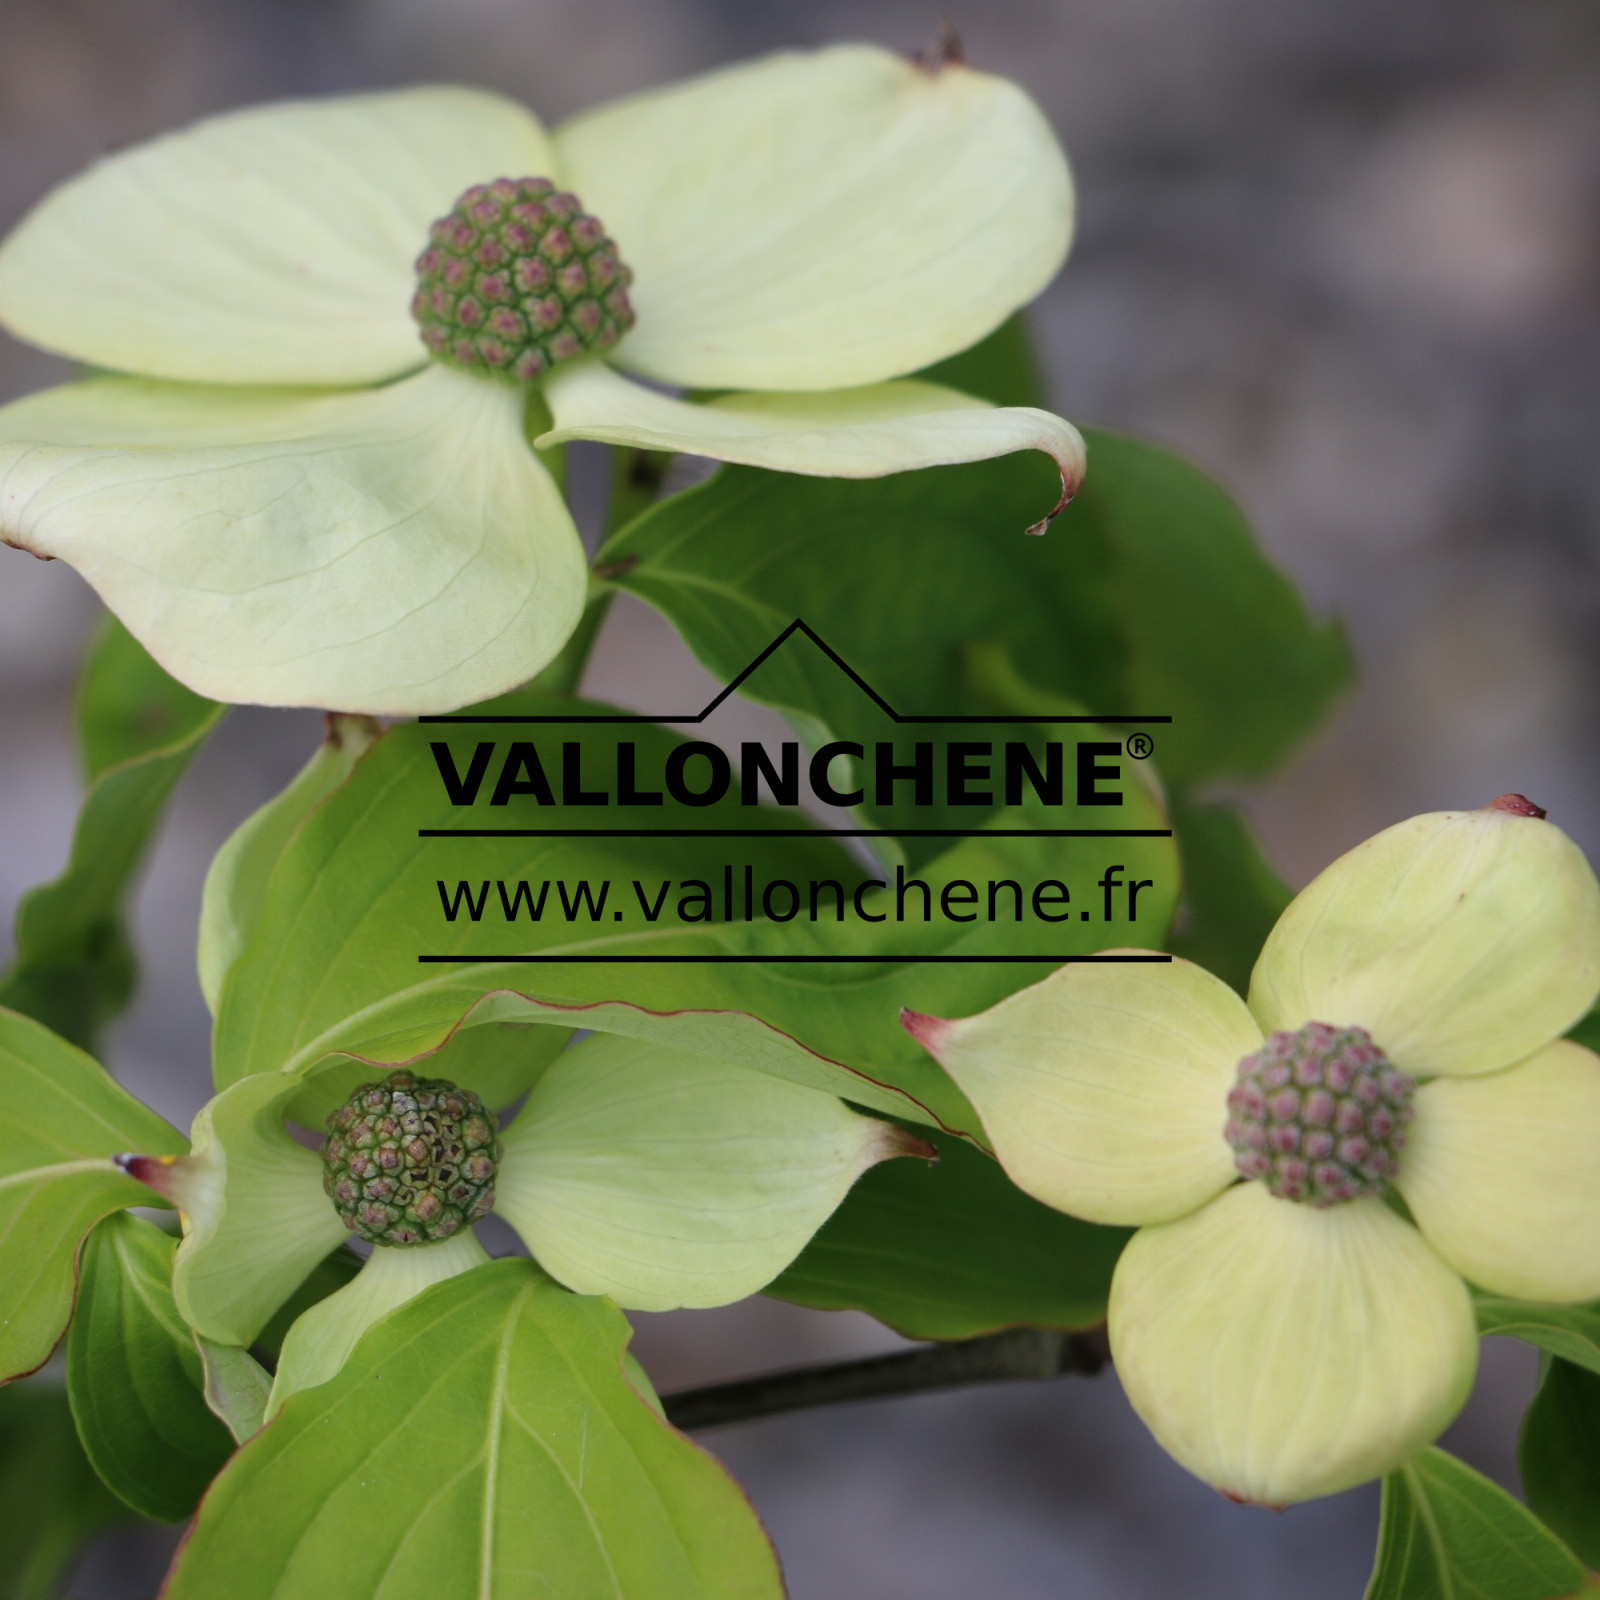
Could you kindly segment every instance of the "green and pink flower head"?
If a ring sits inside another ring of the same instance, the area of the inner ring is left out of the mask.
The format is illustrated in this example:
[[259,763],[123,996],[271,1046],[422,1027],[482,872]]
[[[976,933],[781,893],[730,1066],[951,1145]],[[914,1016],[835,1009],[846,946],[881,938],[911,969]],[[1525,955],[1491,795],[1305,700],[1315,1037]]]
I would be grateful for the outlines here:
[[548,133],[526,109],[490,93],[440,86],[234,111],[108,158],[45,198],[0,247],[0,322],[19,337],[102,373],[0,409],[0,540],[74,565],[164,667],[212,698],[393,714],[449,710],[524,682],[553,658],[576,626],[589,585],[582,546],[544,454],[577,438],[815,475],[859,478],[1040,449],[1059,464],[1065,501],[1084,472],[1083,441],[1066,421],[1032,408],[998,408],[910,375],[976,342],[1045,287],[1068,251],[1074,202],[1066,161],[1040,112],[1017,87],[949,60],[920,65],[863,45],[775,56],[596,110]]
[[1276,1505],[1332,1493],[1385,1473],[1436,1438],[1467,1399],[1478,1348],[1469,1283],[1493,1294],[1547,1303],[1600,1297],[1600,1056],[1563,1037],[1600,995],[1600,887],[1580,851],[1522,796],[1506,795],[1482,810],[1422,815],[1380,833],[1331,865],[1290,903],[1264,944],[1245,1000],[1194,963],[1070,965],[979,1015],[954,1022],[908,1013],[904,1022],[969,1096],[1007,1173],[1040,1201],[1093,1222],[1138,1226],[1112,1280],[1109,1326],[1112,1353],[1128,1398],[1172,1456],[1234,1498]]
[[436,358],[465,369],[504,373],[518,381],[533,382],[561,363],[610,349],[636,320],[626,289],[633,279],[599,219],[583,212],[575,194],[557,192],[548,178],[526,178],[473,185],[431,229],[429,246],[417,260],[418,287],[411,306],[425,345]]

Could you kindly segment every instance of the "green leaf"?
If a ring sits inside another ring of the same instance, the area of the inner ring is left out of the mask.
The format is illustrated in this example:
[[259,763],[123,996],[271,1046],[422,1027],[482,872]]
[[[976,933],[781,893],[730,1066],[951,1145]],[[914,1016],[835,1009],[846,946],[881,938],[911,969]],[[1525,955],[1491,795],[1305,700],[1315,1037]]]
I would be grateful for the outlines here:
[[105,616],[89,648],[75,694],[74,705],[77,734],[87,776],[92,781],[110,769],[167,747],[213,721],[219,708],[167,674],[113,615]]
[[214,858],[205,881],[200,920],[197,958],[201,988],[209,1009],[215,1013],[223,981],[258,916],[268,877],[287,839],[311,809],[339,784],[382,730],[372,718],[330,714],[323,743],[290,785],[237,828]]
[[1049,406],[1043,376],[1032,341],[1027,313],[1019,310],[981,342],[917,374],[919,378],[949,386],[1001,406]]
[[[1079,954],[1119,943],[1159,947],[1171,909],[1175,871],[1168,839],[1079,840],[982,834],[961,841],[919,872],[935,906],[945,884],[1065,880],[1093,897],[1094,921],[1011,922],[1004,890],[998,922],[921,921],[921,894],[908,890],[909,920],[871,925],[835,921],[830,891],[821,891],[819,922],[743,922],[738,887],[733,922],[682,922],[677,897],[688,879],[708,883],[720,918],[726,871],[751,866],[756,881],[835,882],[847,898],[865,874],[829,836],[722,839],[425,839],[418,830],[468,824],[551,829],[596,825],[597,812],[536,804],[524,795],[501,807],[452,808],[430,749],[439,728],[392,728],[287,843],[267,887],[260,919],[225,989],[217,1025],[215,1067],[219,1088],[257,1071],[304,1071],[329,1052],[348,1051],[367,1063],[409,1060],[440,1045],[457,1022],[542,1021],[627,1034],[748,1064],[874,1108],[975,1133],[978,1124],[963,1096],[897,1025],[899,1007],[976,1012],[1046,970],[1044,966],[931,964],[928,955]],[[802,821],[794,811],[741,807],[732,799],[710,806],[607,807],[605,826],[787,828]],[[1123,863],[1128,878],[1150,881],[1131,924],[1121,895],[1103,922],[1095,882],[1107,861]],[[1104,826],[1105,811],[1044,807],[1031,803],[995,818],[1012,826]],[[507,921],[495,885],[552,882],[543,919]],[[611,886],[601,920],[562,914],[556,882]],[[418,964],[424,955],[603,955],[607,962]],[[677,740],[660,728],[631,727],[641,774],[658,773]],[[752,956],[904,953],[906,963],[785,965]],[[1160,828],[1166,819],[1154,799],[1135,783],[1118,821],[1131,827]],[[439,882],[451,897],[463,881],[487,895],[480,923],[462,909],[451,923],[441,909]],[[593,772],[616,738],[563,727],[556,740],[582,745]],[[675,886],[655,923],[641,907],[634,879],[651,900],[668,879]],[[528,695],[504,707],[574,711],[578,703]],[[482,733],[454,736],[461,771]],[[651,963],[610,965],[613,956],[651,956]],[[742,956],[749,964],[712,965],[700,958]],[[697,959],[657,966],[655,956]]]
[[78,694],[77,715],[90,782],[79,816],[68,866],[61,876],[25,895],[16,914],[16,963],[0,981],[0,1004],[34,1017],[83,1048],[92,1048],[100,1029],[126,1005],[136,985],[136,964],[124,927],[124,903],[174,785],[225,709],[188,692],[167,676],[113,618],[107,620],[88,656]]
[[1531,1508],[1590,1568],[1600,1568],[1600,1374],[1557,1358],[1548,1363],[1539,1389],[1525,1416],[1520,1439],[1519,1460],[1524,1490]]
[[81,1263],[78,1302],[67,1345],[69,1399],[85,1449],[102,1480],[133,1509],[157,1521],[178,1521],[189,1517],[206,1486],[232,1451],[232,1439],[205,1402],[203,1361],[173,1301],[170,1278],[176,1241],[151,1224],[124,1213],[106,1218],[89,1236]]
[[1600,1006],[1596,1006],[1568,1032],[1567,1037],[1591,1049],[1600,1050]]
[[1572,1594],[1584,1579],[1584,1570],[1569,1550],[1511,1495],[1443,1451],[1431,1447],[1385,1479],[1375,1568],[1366,1593],[1366,1600],[1551,1600]]
[[1178,802],[1172,808],[1182,866],[1183,900],[1169,950],[1208,969],[1245,995],[1261,945],[1293,895],[1264,857],[1244,815],[1233,805]]
[[865,1174],[791,1267],[765,1290],[774,1297],[821,1309],[863,1309],[910,1339],[961,1340],[1016,1324],[1077,1329],[1103,1322],[1112,1272],[1130,1231],[1083,1223],[1034,1201],[1012,1185],[994,1160],[951,1137],[934,1139],[940,1158],[936,1166],[909,1159],[884,1163]]
[[[1264,940],[1293,895],[1263,855],[1248,822],[1235,805],[1188,801],[1180,795],[1171,803],[1171,817],[1178,838],[1183,892],[1178,916],[1165,948],[1219,975],[1243,995]],[[1081,714],[1082,703],[1022,679],[1004,646],[976,646],[967,653],[969,681],[1000,713],[1033,716]]]
[[360,1270],[363,1260],[342,1243],[325,1257],[308,1275],[293,1295],[280,1307],[255,1340],[253,1347],[275,1364],[290,1327],[302,1313],[348,1284]]
[[12,1012],[0,1011],[0,1102],[6,1106],[5,1135],[0,1141],[0,1382],[35,1369],[47,1360],[70,1319],[76,1286],[75,1262],[82,1239],[101,1218],[125,1207],[157,1203],[148,1188],[123,1174],[110,1157],[132,1150],[156,1156],[183,1152],[183,1137],[117,1085],[92,1059],[36,1022]]
[[[1086,488],[1042,539],[1018,536],[1046,488],[1037,463],[1023,458],[904,474],[867,482],[796,478],[726,467],[704,485],[654,506],[607,543],[596,562],[616,583],[664,612],[705,666],[725,680],[744,667],[796,616],[804,619],[901,714],[978,715],[988,710],[962,668],[969,651],[1004,641],[1022,678],[1108,715],[1172,715],[1172,726],[1154,729],[1155,758],[1168,781],[1184,786],[1221,776],[1250,777],[1270,771],[1317,725],[1349,679],[1348,653],[1339,628],[1312,622],[1292,585],[1263,558],[1239,510],[1212,481],[1176,457],[1117,435],[1092,433]],[[844,737],[869,713],[864,697],[820,653],[793,640],[742,691]]]
[[1353,665],[1341,626],[1313,622],[1292,583],[1264,558],[1242,513],[1219,485],[1179,457],[1119,435],[1096,432],[1090,438],[1091,467],[1081,496],[1055,526],[1064,540],[1082,536],[1102,566],[1104,595],[1125,654],[1120,694],[1135,707],[1172,714],[1174,724],[1157,738],[1157,760],[1170,782],[1183,786],[1223,777],[1260,777],[1274,770],[1322,720],[1349,683]]
[[1480,1334],[1515,1337],[1600,1375],[1600,1303],[1584,1305],[1548,1305],[1480,1295],[1474,1301]]
[[54,1384],[38,1381],[0,1388],[0,1600],[54,1600],[83,1546],[97,1533],[132,1519],[129,1510],[102,1485],[79,1443],[64,1390]]
[[778,1597],[782,1586],[770,1548],[743,1496],[713,1460],[666,1426],[623,1376],[628,1323],[608,1302],[558,1289],[529,1262],[506,1260],[480,1268],[428,1290],[372,1329],[335,1380],[292,1397],[276,1420],[240,1451],[209,1492],[165,1591],[166,1600],[323,1600],[330,1595],[382,1596],[386,1600],[522,1600],[523,1596]]
[[224,1424],[235,1441],[243,1443],[255,1434],[262,1425],[274,1378],[249,1352],[239,1347],[220,1343],[197,1333],[193,1338],[204,1368],[204,1398],[211,1412]]

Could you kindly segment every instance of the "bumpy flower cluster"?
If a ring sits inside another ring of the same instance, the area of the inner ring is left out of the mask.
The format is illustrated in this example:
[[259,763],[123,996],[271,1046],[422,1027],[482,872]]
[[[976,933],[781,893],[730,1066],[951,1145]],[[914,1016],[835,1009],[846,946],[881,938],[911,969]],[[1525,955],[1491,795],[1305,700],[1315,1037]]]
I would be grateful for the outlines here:
[[362,1085],[329,1117],[323,1146],[324,1188],[347,1228],[374,1244],[405,1246],[441,1241],[488,1214],[495,1202],[494,1184],[500,1153],[497,1131],[478,1096],[445,1080],[419,1079],[402,1070],[377,1083]]
[[584,212],[574,194],[557,191],[548,178],[497,179],[465,190],[449,214],[433,223],[429,244],[417,261],[418,284],[412,307],[426,345],[436,358],[463,368],[504,372],[523,381],[539,378],[564,361],[611,348],[636,320],[627,292],[632,276],[598,218]]
[[1376,1192],[1395,1176],[1413,1112],[1414,1082],[1396,1069],[1364,1029],[1312,1021],[1296,1031],[1273,1032],[1261,1049],[1239,1062],[1237,1080],[1227,1095],[1228,1115],[1224,1131],[1239,1171],[1247,1178],[1260,1179],[1273,1195],[1323,1208]]

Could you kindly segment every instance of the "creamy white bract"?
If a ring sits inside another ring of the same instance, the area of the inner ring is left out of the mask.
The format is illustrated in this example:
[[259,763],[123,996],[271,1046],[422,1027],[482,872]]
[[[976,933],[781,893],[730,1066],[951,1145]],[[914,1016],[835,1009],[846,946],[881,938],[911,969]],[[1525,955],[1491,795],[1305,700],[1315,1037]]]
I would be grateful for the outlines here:
[[[186,684],[219,699],[394,714],[450,710],[529,679],[568,639],[586,599],[584,554],[561,496],[532,448],[578,438],[685,452],[796,473],[859,478],[1037,448],[1055,457],[1068,493],[1083,474],[1083,443],[1069,423],[1035,408],[993,408],[934,384],[896,381],[977,341],[1049,282],[1067,252],[1073,196],[1064,157],[1037,107],[1014,85],[952,64],[929,70],[868,46],[771,57],[593,111],[548,134],[524,107],[484,91],[438,87],[262,107],[221,116],[107,159],[47,197],[0,248],[0,321],[20,338],[110,372],[0,409],[0,538],[75,566],[159,661]],[[548,177],[603,219],[630,267],[637,322],[616,346],[524,385],[429,362],[410,308],[429,228],[474,183]],[[624,373],[687,389],[744,391],[702,405],[645,388]]]
[[[1582,854],[1555,826],[1496,808],[1420,816],[1384,831],[1337,861],[1291,902],[1265,944],[1246,1001],[1194,964],[1070,966],[965,1021],[909,1016],[906,1023],[970,1097],[1008,1174],[1041,1201],[1095,1222],[1142,1225],[1118,1263],[1109,1305],[1112,1354],[1131,1402],[1166,1448],[1189,1469],[1237,1498],[1277,1505],[1335,1492],[1386,1472],[1436,1437],[1465,1401],[1475,1373],[1477,1338],[1467,1281],[1493,1293],[1555,1303],[1600,1297],[1600,1056],[1562,1038],[1600,993],[1600,887]],[[1315,1023],[1363,1031],[1416,1088],[1393,1182],[1410,1222],[1380,1192],[1307,1204],[1240,1177],[1250,1162],[1224,1136],[1240,1065],[1270,1037]]]

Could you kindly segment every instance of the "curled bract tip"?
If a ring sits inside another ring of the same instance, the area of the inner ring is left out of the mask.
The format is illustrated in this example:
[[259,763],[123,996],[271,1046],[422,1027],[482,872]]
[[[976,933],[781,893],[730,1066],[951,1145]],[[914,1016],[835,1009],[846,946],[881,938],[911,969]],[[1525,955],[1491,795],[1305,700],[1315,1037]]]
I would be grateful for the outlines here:
[[1061,494],[1057,502],[1046,515],[1023,530],[1026,536],[1041,536],[1047,533],[1054,520],[1070,505],[1082,487],[1084,476],[1081,462],[1075,470],[1069,470],[1064,458],[1058,455],[1057,460],[1061,470]]
[[914,1157],[936,1165],[940,1159],[937,1147],[914,1133],[895,1124],[885,1122],[878,1124],[880,1131],[876,1144],[869,1152],[870,1162],[901,1157]]

